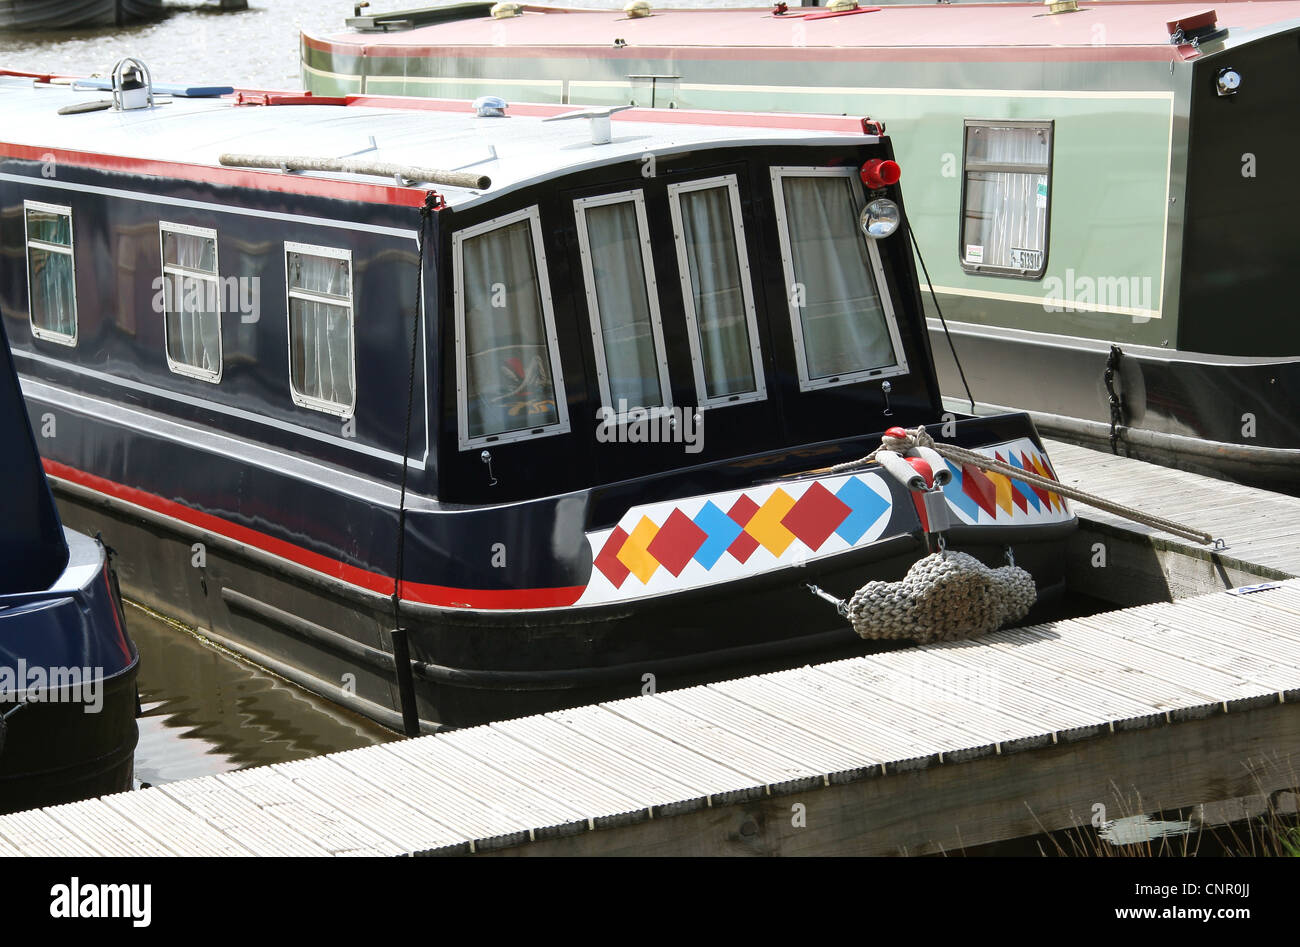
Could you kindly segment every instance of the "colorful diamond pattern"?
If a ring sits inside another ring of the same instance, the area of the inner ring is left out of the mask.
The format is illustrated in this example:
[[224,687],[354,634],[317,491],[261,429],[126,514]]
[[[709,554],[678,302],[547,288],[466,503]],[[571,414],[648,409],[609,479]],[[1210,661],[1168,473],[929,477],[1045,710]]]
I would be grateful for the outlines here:
[[652,540],[647,544],[646,552],[676,576],[680,576],[681,572],[707,538],[707,534],[679,509],[674,509]]
[[714,568],[725,554],[744,565],[760,547],[779,558],[797,540],[816,553],[834,534],[853,545],[890,510],[889,502],[857,477],[850,477],[834,494],[821,482],[814,482],[796,499],[783,488],[774,489],[761,504],[744,492],[724,511],[712,500],[706,501],[693,518],[678,508],[673,509],[661,526],[644,514],[630,533],[618,526],[608,534],[593,563],[615,588],[621,588],[630,574],[647,584],[660,567],[679,578],[692,559],[708,571]]
[[[854,546],[891,510],[891,503],[859,477],[849,476],[834,492],[815,480],[796,498],[779,486],[760,503],[744,492],[725,511],[712,500],[706,500],[694,516],[674,507],[661,524],[643,514],[630,533],[618,526],[608,534],[592,564],[617,590],[632,574],[644,585],[662,568],[678,578],[693,560],[705,570],[713,570],[725,555],[744,565],[760,547],[778,559],[797,541],[815,554],[834,536]],[[944,491],[949,503],[971,521],[1009,519],[1020,513],[1065,510],[1060,495],[1007,476],[947,462],[954,480]],[[1046,457],[1022,450],[995,455],[1015,468],[1056,479]]]
[[840,500],[820,483],[814,482],[794,504],[781,520],[781,524],[810,549],[815,550],[819,548],[851,512],[850,507]]
[[[950,503],[975,522],[979,522],[981,511],[994,520],[1015,516],[1017,510],[1027,513],[1031,506],[1035,512],[1066,511],[1059,494],[1001,474],[983,471],[969,465],[958,466],[949,461],[945,461],[953,474],[954,483],[944,491]],[[1056,477],[1045,457],[1036,453],[1007,451],[1005,458],[1002,453],[995,453],[995,457],[1014,467],[1052,479]]]
[[694,558],[706,569],[711,569],[743,531],[743,527],[719,508],[710,499],[703,507],[694,519],[694,523],[704,531],[707,537],[694,554]]
[[616,554],[618,560],[643,583],[647,583],[657,570],[660,565],[648,551],[648,546],[659,528],[648,516],[643,516]]

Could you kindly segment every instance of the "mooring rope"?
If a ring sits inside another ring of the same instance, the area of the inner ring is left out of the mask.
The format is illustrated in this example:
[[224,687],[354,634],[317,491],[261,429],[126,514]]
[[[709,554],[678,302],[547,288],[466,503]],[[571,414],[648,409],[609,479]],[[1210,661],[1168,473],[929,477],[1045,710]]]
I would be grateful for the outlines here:
[[1077,488],[958,446],[934,441],[923,426],[905,430],[906,436],[901,438],[887,434],[882,438],[882,447],[861,459],[840,464],[828,469],[829,474],[860,468],[875,461],[878,451],[890,451],[901,455],[911,448],[928,446],[942,457],[962,465],[968,464],[988,472],[993,472],[1083,503],[1103,511],[1206,545],[1221,546],[1221,542],[1210,534],[1186,525],[1107,499]]

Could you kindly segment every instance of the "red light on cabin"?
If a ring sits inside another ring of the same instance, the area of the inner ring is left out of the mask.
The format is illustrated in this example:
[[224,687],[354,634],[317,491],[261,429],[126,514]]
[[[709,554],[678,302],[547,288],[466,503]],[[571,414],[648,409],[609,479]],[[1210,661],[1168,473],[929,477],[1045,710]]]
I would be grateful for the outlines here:
[[860,173],[862,181],[870,188],[875,189],[895,185],[901,177],[901,168],[894,160],[870,159],[863,164]]

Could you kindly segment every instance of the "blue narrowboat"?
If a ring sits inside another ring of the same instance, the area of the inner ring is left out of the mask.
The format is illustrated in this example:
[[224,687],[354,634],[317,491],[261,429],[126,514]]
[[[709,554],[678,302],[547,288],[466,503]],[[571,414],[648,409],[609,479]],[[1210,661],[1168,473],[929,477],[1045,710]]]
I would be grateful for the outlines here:
[[0,813],[67,802],[131,788],[137,731],[135,682],[138,656],[124,624],[116,580],[103,543],[63,527],[42,468],[3,327],[0,322],[0,430],[5,442],[5,461],[0,471],[4,516],[0,528]]
[[[731,674],[756,662],[853,644],[853,632],[808,586],[845,596],[869,579],[897,579],[931,547],[923,498],[879,466],[836,469],[879,448],[886,428],[928,426],[935,437],[1053,478],[1045,447],[1025,414],[959,418],[941,407],[889,138],[864,119],[530,106],[407,98],[243,91],[163,98],[134,66],[107,106],[49,75],[1,79],[0,301],[33,417],[53,416],[60,436],[42,443],[46,467],[69,521],[101,533],[119,550],[125,591],[296,682],[389,725],[460,726]],[[1062,585],[1062,546],[1077,521],[1057,493],[968,465],[948,464],[946,544],[999,565],[1011,549],[1045,594]]]

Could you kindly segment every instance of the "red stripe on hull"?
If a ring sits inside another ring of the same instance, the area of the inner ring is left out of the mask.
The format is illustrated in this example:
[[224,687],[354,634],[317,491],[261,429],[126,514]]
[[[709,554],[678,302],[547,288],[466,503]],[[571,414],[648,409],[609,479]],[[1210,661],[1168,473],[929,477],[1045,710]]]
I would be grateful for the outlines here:
[[[136,488],[124,485],[45,458],[42,463],[49,475],[135,505],[274,555],[351,585],[384,595],[392,595],[393,578],[351,565],[266,534]],[[585,589],[581,586],[532,589],[495,590],[465,589],[405,581],[401,584],[402,600],[443,607],[500,610],[564,607],[575,603]]]

